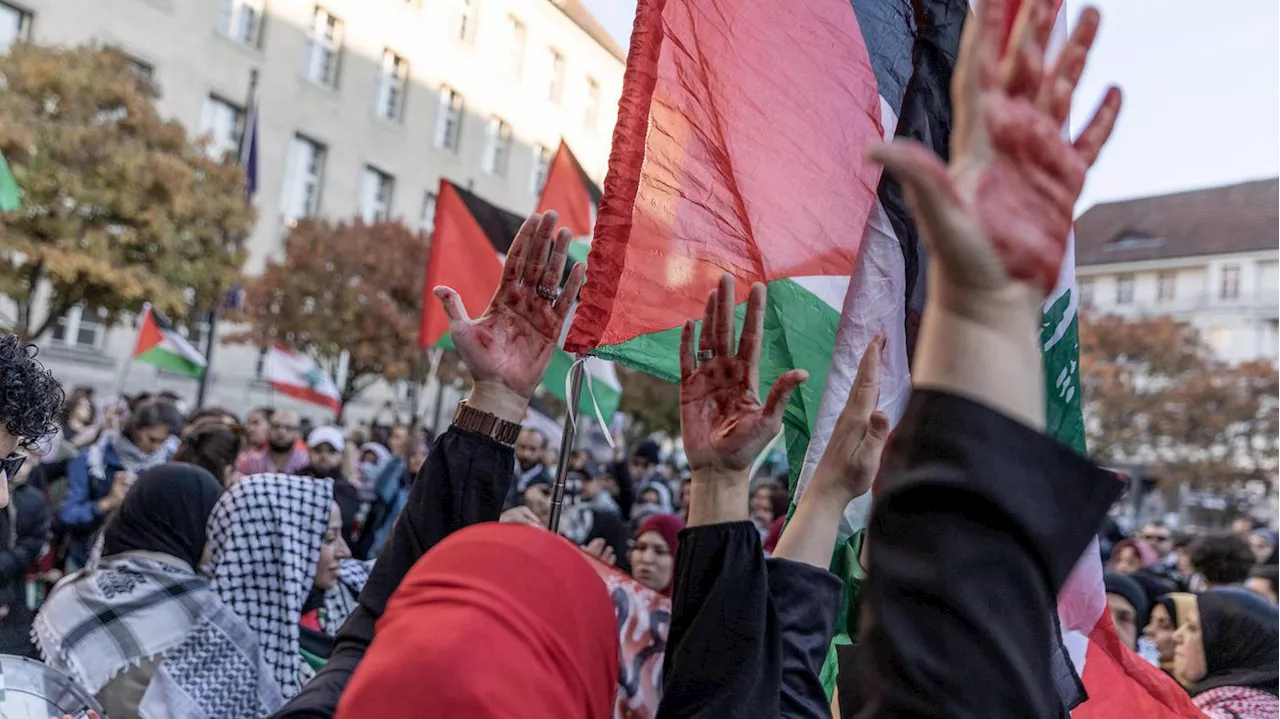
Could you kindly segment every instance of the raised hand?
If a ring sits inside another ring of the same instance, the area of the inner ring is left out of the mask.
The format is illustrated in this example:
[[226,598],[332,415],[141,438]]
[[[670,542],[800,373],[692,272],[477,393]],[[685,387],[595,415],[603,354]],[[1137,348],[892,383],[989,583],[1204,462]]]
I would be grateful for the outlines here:
[[1118,88],[1109,88],[1099,109],[1074,143],[1061,134],[1074,92],[1098,28],[1099,13],[1088,7],[1055,63],[1046,72],[1044,53],[1055,19],[1054,0],[1023,0],[1007,48],[1001,48],[1009,0],[983,0],[965,29],[952,86],[954,124],[949,167],[921,144],[903,140],[874,148],[869,154],[903,184],[906,196],[947,280],[959,289],[1002,290],[1017,281],[1032,287],[1041,300],[1055,285],[1071,226],[1072,212],[1088,171],[1111,133],[1122,102]]
[[680,395],[681,430],[689,466],[694,473],[707,470],[744,474],[754,459],[780,430],[784,410],[792,393],[807,377],[805,370],[790,370],[778,378],[763,405],[760,400],[758,374],[762,340],[766,290],[763,284],[755,283],[750,290],[741,341],[735,349],[734,288],[732,276],[725,274],[708,297],[701,335],[695,347],[695,324],[687,320],[682,331],[680,357],[681,376]]
[[879,335],[867,348],[863,355],[846,404],[836,422],[830,441],[814,471],[805,496],[812,495],[841,509],[852,500],[868,491],[878,471],[889,432],[888,416],[877,409],[880,387],[882,362],[881,356],[885,343],[884,335]]
[[482,394],[488,402],[479,408],[518,423],[536,386],[542,379],[559,340],[567,316],[585,280],[585,265],[575,263],[561,292],[560,281],[567,259],[571,233],[563,228],[552,238],[557,216],[553,211],[544,215],[532,214],[523,223],[508,252],[499,286],[484,314],[474,320],[468,316],[456,291],[444,285],[433,289],[450,321],[450,330],[455,347],[473,377],[475,388],[470,404]]

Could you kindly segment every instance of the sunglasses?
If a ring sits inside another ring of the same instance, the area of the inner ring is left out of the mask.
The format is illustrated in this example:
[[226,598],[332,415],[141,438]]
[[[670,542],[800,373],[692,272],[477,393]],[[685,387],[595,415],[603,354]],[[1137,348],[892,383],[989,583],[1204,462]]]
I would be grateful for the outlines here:
[[14,477],[24,464],[27,458],[25,455],[20,455],[14,454],[0,460],[0,474],[3,474],[6,481]]

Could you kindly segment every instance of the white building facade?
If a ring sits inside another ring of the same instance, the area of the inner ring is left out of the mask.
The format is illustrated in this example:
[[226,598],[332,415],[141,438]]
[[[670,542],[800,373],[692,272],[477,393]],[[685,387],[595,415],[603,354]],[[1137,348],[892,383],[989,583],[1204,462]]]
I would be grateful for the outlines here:
[[[49,44],[95,43],[120,49],[161,86],[160,113],[184,123],[192,135],[208,135],[215,153],[236,148],[244,127],[251,73],[258,76],[258,221],[249,244],[248,273],[256,273],[279,252],[290,224],[303,217],[398,219],[411,228],[430,229],[439,179],[446,178],[513,212],[533,210],[551,157],[563,137],[596,183],[604,177],[622,82],[625,54],[576,0],[0,0],[0,52],[19,39]],[[75,309],[59,322],[53,336],[41,339],[43,357],[66,384],[94,386],[101,394],[111,394],[136,337],[132,324],[105,328],[93,312]],[[215,349],[208,402],[243,411],[260,404],[289,405],[258,379],[260,351],[253,347],[221,344]],[[126,392],[167,389],[194,400],[195,381],[140,365],[130,371]],[[348,412],[366,416],[388,399],[404,404],[405,387],[369,390]],[[0,317],[12,313],[12,305],[0,297]],[[324,410],[303,410],[321,419]]]

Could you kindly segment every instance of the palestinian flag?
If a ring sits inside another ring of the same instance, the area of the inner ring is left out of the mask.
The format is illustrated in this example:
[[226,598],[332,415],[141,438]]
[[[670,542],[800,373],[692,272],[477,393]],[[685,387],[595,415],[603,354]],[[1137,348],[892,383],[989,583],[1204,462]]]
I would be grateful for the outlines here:
[[[863,351],[877,331],[888,336],[881,406],[896,423],[909,396],[908,343],[923,305],[925,254],[896,187],[880,181],[880,169],[863,159],[867,146],[899,133],[915,137],[944,153],[951,128],[949,78],[967,8],[961,0],[922,0],[889,7],[877,0],[819,0],[802,4],[746,3],[729,0],[639,0],[610,162],[590,256],[591,275],[565,346],[568,350],[612,359],[673,382],[678,380],[678,347],[682,322],[701,316],[707,294],[724,271],[737,277],[736,296],[745,299],[750,282],[765,282],[769,288],[761,366],[762,387],[793,367],[807,369],[811,378],[793,396],[783,421],[791,475],[802,488],[829,437]],[[1167,677],[1120,646],[1106,609],[1097,552],[1085,555],[1058,600],[1066,670],[1061,698],[1070,706],[1082,699],[1070,669],[1080,676],[1091,699],[1075,710],[1081,716],[1192,716],[1190,701]],[[1072,251],[1069,247],[1059,286],[1046,301],[1043,329],[1049,429],[1061,440],[1084,450],[1078,379]],[[851,530],[865,523],[865,504],[854,503],[846,514]],[[834,672],[823,674],[830,689]]]
[[203,355],[174,328],[168,319],[156,311],[148,304],[144,308],[141,324],[132,357],[133,361],[151,364],[161,369],[198,378],[204,374],[206,367],[206,361]]
[[560,225],[569,228],[576,237],[590,237],[602,194],[600,189],[586,174],[566,143],[562,140],[550,163],[537,208],[538,213],[556,209],[560,217]]
[[[419,335],[420,346],[452,348],[447,318],[431,291],[436,285],[448,285],[457,291],[469,315],[478,317],[488,305],[500,281],[502,265],[511,243],[525,218],[493,205],[471,192],[442,179],[437,199],[435,225],[430,247],[423,296],[423,310]],[[621,397],[621,387],[611,363],[591,358],[586,365],[592,392],[587,392],[585,383],[578,410],[591,416],[596,412],[590,397],[592,393],[606,423],[616,411]],[[557,350],[542,385],[549,394],[567,402],[566,381],[574,357],[562,350]],[[585,260],[589,248],[584,240],[574,240],[569,249],[570,262]]]
[[21,205],[21,192],[4,157],[0,153],[0,212],[8,212],[20,209]]

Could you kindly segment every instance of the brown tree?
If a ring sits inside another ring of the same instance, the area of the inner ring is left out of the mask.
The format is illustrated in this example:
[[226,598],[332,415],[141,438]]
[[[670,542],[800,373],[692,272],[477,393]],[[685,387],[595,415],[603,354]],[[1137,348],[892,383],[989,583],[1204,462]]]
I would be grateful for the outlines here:
[[1277,469],[1277,436],[1280,426],[1277,397],[1280,387],[1276,366],[1264,361],[1231,364],[1215,358],[1193,327],[1166,317],[1128,319],[1112,316],[1081,317],[1081,381],[1090,454],[1100,461],[1149,464],[1164,481],[1230,490],[1252,480],[1274,481]]
[[[44,335],[65,312],[77,304],[107,312],[110,320],[122,312],[137,312],[146,301],[172,317],[184,318],[192,306],[209,307],[238,281],[242,257],[241,248],[255,217],[246,199],[242,169],[211,160],[178,122],[162,120],[153,104],[159,91],[118,52],[87,46],[64,48],[19,43],[0,59],[0,147],[22,192],[22,209],[0,216],[0,291],[18,304],[13,330],[30,341]],[[47,288],[45,316],[33,312],[37,289]]]
[[[247,323],[251,328],[229,340],[265,346],[278,343],[309,354],[326,367],[341,387],[344,405],[380,379],[392,382],[412,377],[416,368],[422,368],[417,340],[427,243],[426,237],[395,222],[333,224],[326,221],[306,220],[294,227],[286,238],[283,259],[269,261],[264,273],[246,283],[244,309],[234,320]],[[341,355],[347,353],[345,377],[338,376]]]
[[633,369],[617,364],[616,368],[622,389],[619,411],[629,414],[635,421],[627,437],[629,442],[656,432],[663,432],[674,436],[680,433],[679,398],[679,386]]

